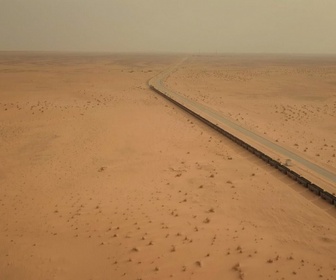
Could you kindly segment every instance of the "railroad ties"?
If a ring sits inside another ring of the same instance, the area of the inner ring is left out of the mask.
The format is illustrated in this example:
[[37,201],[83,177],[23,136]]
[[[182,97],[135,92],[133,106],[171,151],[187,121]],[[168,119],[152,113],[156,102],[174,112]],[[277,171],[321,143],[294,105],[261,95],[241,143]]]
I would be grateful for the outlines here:
[[242,147],[250,152],[265,162],[293,180],[304,187],[308,189],[315,194],[323,199],[330,204],[336,206],[336,196],[326,191],[297,173],[286,166],[277,161],[255,148],[228,132],[198,114],[162,92],[154,87],[155,86],[150,85],[151,89],[171,102],[200,120],[220,133]]

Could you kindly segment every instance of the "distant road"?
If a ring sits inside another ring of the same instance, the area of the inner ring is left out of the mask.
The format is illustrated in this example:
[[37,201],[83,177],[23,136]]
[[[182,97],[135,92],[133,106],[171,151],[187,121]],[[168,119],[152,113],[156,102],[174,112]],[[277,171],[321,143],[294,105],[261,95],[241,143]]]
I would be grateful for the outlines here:
[[178,93],[174,92],[166,87],[164,84],[164,82],[172,72],[178,68],[187,58],[184,58],[181,62],[156,76],[149,81],[149,85],[170,97],[179,102],[188,108],[198,113],[202,113],[203,117],[209,116],[220,124],[224,124],[225,126],[229,127],[234,131],[238,132],[244,135],[244,136],[273,151],[277,154],[279,154],[300,164],[331,183],[336,184],[336,174],[324,168],[277,144],[241,126],[227,118],[221,115],[209,107],[189,99]]

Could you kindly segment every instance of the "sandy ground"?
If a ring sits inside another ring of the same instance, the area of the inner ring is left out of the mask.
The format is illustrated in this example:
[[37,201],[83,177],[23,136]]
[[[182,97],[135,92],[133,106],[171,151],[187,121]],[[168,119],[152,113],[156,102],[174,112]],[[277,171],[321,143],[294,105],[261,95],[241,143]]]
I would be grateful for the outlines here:
[[[336,279],[336,240],[335,209],[248,153],[147,89],[147,80],[181,58],[170,56],[128,56],[122,55],[100,56],[0,54],[0,279],[217,279]],[[329,103],[330,114],[334,114],[333,103]],[[334,151],[328,143],[327,151]],[[209,75],[209,81],[217,79]]]
[[209,105],[239,124],[250,129],[271,140],[336,173],[336,57],[303,57],[248,56],[244,57],[232,56],[192,56],[168,79],[167,84],[173,89],[199,102]]

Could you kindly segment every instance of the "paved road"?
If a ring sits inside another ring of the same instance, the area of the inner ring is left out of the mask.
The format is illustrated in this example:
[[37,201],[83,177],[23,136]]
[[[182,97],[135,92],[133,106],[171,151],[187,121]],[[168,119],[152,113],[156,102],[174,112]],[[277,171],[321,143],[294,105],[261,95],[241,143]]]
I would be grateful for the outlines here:
[[281,155],[287,158],[297,162],[321,177],[321,178],[326,180],[333,184],[336,184],[336,174],[320,166],[273,142],[249,130],[226,118],[215,111],[209,107],[189,99],[182,95],[176,92],[169,90],[164,84],[164,82],[172,72],[180,66],[187,58],[184,58],[181,62],[161,73],[153,78],[149,81],[149,85],[179,102],[188,108],[198,113],[201,112],[204,117],[209,116],[220,124],[221,123],[235,131],[242,133],[246,137],[272,150],[276,153]]

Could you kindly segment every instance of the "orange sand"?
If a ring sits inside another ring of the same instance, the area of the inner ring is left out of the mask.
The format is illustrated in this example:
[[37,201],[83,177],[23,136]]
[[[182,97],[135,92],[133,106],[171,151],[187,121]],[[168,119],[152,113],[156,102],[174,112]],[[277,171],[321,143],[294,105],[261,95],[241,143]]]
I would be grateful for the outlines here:
[[[114,55],[97,56],[0,54],[0,230],[0,279],[238,279],[335,279],[336,236],[335,209],[220,135],[175,107],[148,89],[147,80],[180,59],[172,56],[138,56]],[[185,77],[179,87],[188,90],[194,74],[190,72],[191,78]],[[247,122],[247,114],[258,115],[250,111],[240,113]],[[192,65],[185,65],[183,71],[194,70]],[[292,118],[297,118],[298,112],[293,106]],[[238,111],[233,107],[230,112],[235,118]],[[217,81],[210,73],[206,81]],[[284,97],[282,105],[290,113]],[[279,132],[279,142],[287,138]],[[181,81],[180,75],[175,75],[172,80]],[[259,127],[267,126],[260,119]],[[257,102],[251,101],[252,106],[258,106]],[[300,141],[298,150],[304,146]]]

